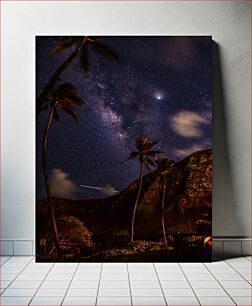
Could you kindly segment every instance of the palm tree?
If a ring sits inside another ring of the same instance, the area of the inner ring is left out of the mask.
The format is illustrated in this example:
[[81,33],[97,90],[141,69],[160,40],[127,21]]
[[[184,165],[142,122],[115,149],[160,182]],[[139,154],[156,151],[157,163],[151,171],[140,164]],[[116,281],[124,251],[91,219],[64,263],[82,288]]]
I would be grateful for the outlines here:
[[169,159],[165,158],[161,158],[155,161],[161,174],[163,178],[163,183],[162,202],[162,212],[161,223],[163,235],[164,243],[166,247],[167,245],[166,233],[165,222],[165,205],[166,187],[166,181],[167,171],[164,171],[175,164],[174,161],[170,161]]
[[150,167],[155,167],[155,163],[153,162],[151,158],[153,158],[157,156],[162,153],[161,151],[153,150],[153,147],[159,143],[159,141],[150,142],[148,138],[146,137],[142,137],[144,138],[138,138],[136,141],[136,148],[137,150],[132,152],[125,162],[135,159],[137,157],[139,157],[139,161],[141,166],[140,171],[139,186],[138,191],[133,210],[131,225],[131,242],[135,241],[134,240],[134,230],[135,216],[138,203],[141,192],[142,187],[142,183],[145,165],[150,171]]
[[86,73],[88,70],[88,54],[89,46],[93,48],[95,51],[104,56],[108,59],[112,61],[118,59],[117,55],[109,48],[101,43],[97,42],[98,37],[86,36],[69,36],[67,37],[62,37],[60,41],[54,50],[55,53],[59,53],[66,49],[73,48],[73,51],[63,63],[59,66],[51,77],[46,85],[43,89],[38,97],[37,102],[37,116],[39,115],[43,108],[46,98],[49,93],[53,88],[59,79],[61,75],[65,70],[78,55],[80,56],[80,66],[82,70]]
[[52,199],[50,186],[48,172],[47,152],[48,138],[48,133],[50,128],[53,121],[60,122],[59,115],[57,109],[59,108],[67,114],[68,116],[76,121],[77,119],[74,107],[77,106],[81,106],[85,103],[78,97],[76,88],[72,84],[68,83],[65,83],[58,86],[58,88],[51,90],[46,99],[47,103],[43,109],[45,109],[50,105],[50,109],[48,117],[43,136],[42,157],[43,171],[45,183],[47,198],[49,206],[54,238],[56,247],[57,255],[58,258],[61,259],[61,254],[59,238],[57,226],[55,216],[53,203]]

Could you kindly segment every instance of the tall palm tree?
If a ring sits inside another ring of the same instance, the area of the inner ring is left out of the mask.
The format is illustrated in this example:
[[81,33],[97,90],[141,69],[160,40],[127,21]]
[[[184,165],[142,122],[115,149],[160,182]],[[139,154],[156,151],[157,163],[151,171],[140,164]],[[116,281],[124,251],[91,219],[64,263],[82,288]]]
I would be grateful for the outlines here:
[[153,158],[157,156],[163,152],[157,150],[153,150],[153,147],[159,143],[159,141],[150,142],[150,140],[146,137],[142,137],[144,138],[138,138],[136,141],[136,151],[133,151],[130,155],[126,160],[125,162],[135,159],[137,157],[139,157],[139,161],[141,166],[140,169],[139,187],[133,210],[131,225],[131,242],[135,241],[134,240],[134,230],[135,216],[137,207],[139,200],[140,195],[141,193],[143,176],[145,167],[150,170],[150,167],[155,167],[155,164],[151,158]]
[[166,158],[161,158],[155,161],[161,174],[163,179],[162,201],[161,205],[162,207],[162,212],[161,223],[163,235],[164,243],[166,247],[167,245],[166,233],[165,220],[165,205],[166,187],[166,183],[167,169],[175,164],[175,162],[170,160]]
[[51,192],[48,173],[47,149],[48,143],[48,133],[50,128],[53,121],[59,122],[60,120],[59,115],[57,109],[61,109],[63,111],[71,118],[76,121],[77,119],[75,112],[75,106],[81,106],[85,103],[78,97],[76,88],[72,84],[68,83],[60,84],[56,89],[51,90],[46,99],[47,103],[43,109],[45,109],[50,105],[50,109],[48,117],[43,136],[42,157],[43,171],[45,183],[47,198],[49,206],[52,225],[57,254],[58,259],[61,259],[61,254],[59,238],[54,209]]
[[86,36],[70,36],[62,37],[60,41],[54,50],[55,53],[59,53],[69,48],[73,48],[73,51],[67,58],[56,70],[51,77],[48,82],[39,95],[37,101],[37,116],[39,115],[43,108],[48,93],[52,90],[56,83],[59,79],[61,75],[65,70],[78,55],[80,56],[80,66],[82,70],[86,73],[88,70],[88,56],[89,46],[94,50],[108,59],[112,61],[118,59],[117,55],[109,48],[101,43],[97,42],[98,37]]

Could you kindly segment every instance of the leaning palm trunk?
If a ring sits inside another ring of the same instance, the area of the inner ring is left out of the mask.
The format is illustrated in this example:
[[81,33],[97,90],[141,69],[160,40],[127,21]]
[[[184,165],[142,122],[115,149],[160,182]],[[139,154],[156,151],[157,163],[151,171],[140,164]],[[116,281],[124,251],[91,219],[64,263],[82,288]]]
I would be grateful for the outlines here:
[[162,204],[162,227],[164,242],[165,245],[167,245],[166,233],[165,226],[165,204],[164,206],[165,201],[166,185],[166,180],[164,176],[163,181],[163,189]]
[[86,35],[80,44],[68,58],[59,66],[50,79],[40,94],[38,98],[37,105],[37,116],[38,116],[41,110],[45,99],[50,91],[51,91],[55,84],[58,80],[60,76],[63,72],[70,64],[76,57],[79,53],[81,49],[86,43],[87,39]]
[[53,234],[55,242],[57,254],[57,258],[61,260],[61,255],[59,239],[57,227],[54,210],[51,194],[49,179],[48,175],[47,154],[48,133],[50,127],[52,122],[53,116],[54,111],[56,106],[54,104],[51,109],[49,115],[47,123],[44,131],[43,140],[43,150],[42,155],[43,171],[45,183],[47,198],[49,206],[51,220],[52,224]]
[[144,168],[144,162],[142,162],[141,166],[140,177],[139,184],[139,188],[136,200],[134,206],[132,218],[131,227],[131,242],[135,241],[134,240],[134,229],[135,217],[137,206],[139,199],[142,187],[143,174]]

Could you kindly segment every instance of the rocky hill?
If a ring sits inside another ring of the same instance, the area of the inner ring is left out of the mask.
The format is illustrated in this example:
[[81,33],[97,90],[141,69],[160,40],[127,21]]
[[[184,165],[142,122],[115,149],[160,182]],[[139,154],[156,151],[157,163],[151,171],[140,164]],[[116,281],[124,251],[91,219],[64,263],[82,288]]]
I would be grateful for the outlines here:
[[[142,191],[136,215],[135,224],[135,231],[136,239],[157,240],[162,237],[161,224],[161,205],[164,182],[166,187],[165,204],[165,218],[167,230],[167,235],[176,232],[196,234],[211,235],[212,181],[212,149],[195,152],[183,160],[174,164],[168,163],[149,173],[144,176]],[[115,245],[122,244],[129,240],[129,226],[133,208],[138,189],[139,180],[136,180],[124,190],[115,196],[103,199],[89,200],[82,200],[54,199],[54,204],[57,218],[63,215],[78,217],[93,234],[95,240],[106,244],[106,248],[111,247]],[[46,200],[41,200],[37,202],[37,234],[42,236],[50,220]]]

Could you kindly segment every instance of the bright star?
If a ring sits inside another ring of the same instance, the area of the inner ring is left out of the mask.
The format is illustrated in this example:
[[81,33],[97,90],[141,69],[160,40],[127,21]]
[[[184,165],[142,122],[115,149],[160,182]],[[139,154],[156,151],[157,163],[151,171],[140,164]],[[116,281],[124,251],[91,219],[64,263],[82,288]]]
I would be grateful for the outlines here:
[[159,91],[159,93],[155,93],[154,95],[155,99],[159,101],[163,99],[164,98],[163,93],[162,95]]

